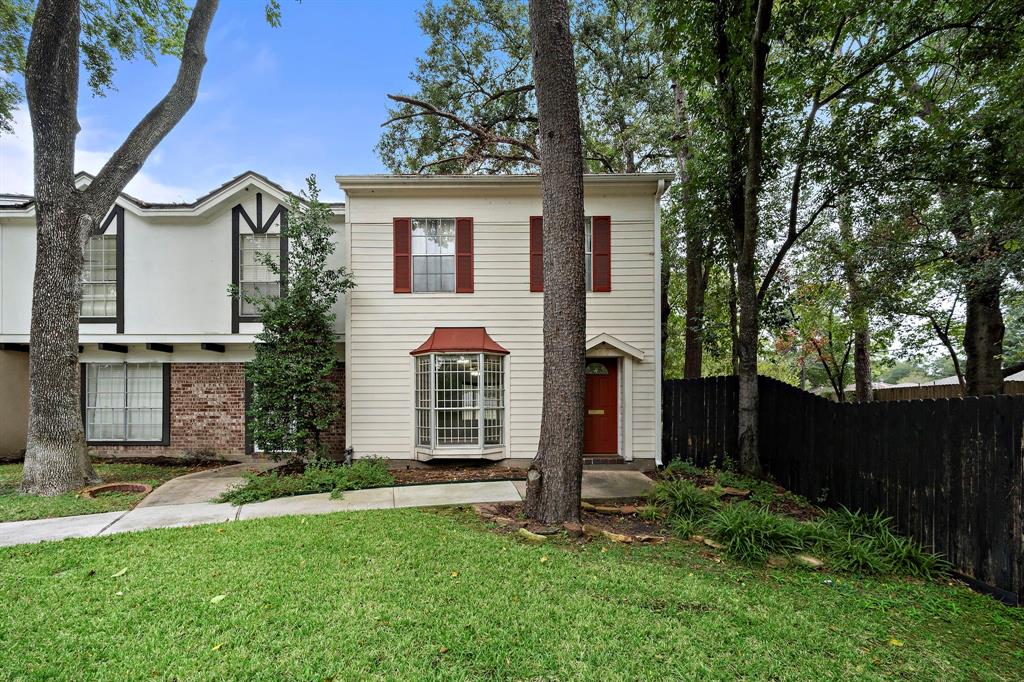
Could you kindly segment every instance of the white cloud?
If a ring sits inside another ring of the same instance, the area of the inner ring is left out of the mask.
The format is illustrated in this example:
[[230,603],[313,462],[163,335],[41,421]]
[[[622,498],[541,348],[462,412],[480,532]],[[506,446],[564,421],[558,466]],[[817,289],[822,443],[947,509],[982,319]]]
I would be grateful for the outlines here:
[[[0,193],[33,194],[33,153],[31,125],[27,109],[15,110],[13,120],[13,134],[0,134]],[[127,185],[125,192],[139,199],[149,202],[165,202],[190,201],[200,194],[194,188],[174,185],[162,182],[142,169]],[[113,150],[91,150],[77,147],[75,163],[76,171],[84,171],[95,174],[100,170],[111,154]],[[159,165],[160,157],[158,152],[153,159]]]

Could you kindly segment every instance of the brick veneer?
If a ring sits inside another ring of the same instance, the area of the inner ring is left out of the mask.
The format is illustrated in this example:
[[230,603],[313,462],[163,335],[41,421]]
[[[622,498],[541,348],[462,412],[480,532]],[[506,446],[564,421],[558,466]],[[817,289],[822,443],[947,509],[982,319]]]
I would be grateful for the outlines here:
[[[102,456],[142,457],[157,456],[181,457],[202,451],[215,453],[226,458],[239,458],[246,455],[245,422],[245,380],[243,363],[171,363],[170,412],[170,445],[97,446],[90,449],[94,454]],[[339,458],[344,451],[344,415],[325,436],[329,454]],[[344,366],[332,373],[344,414]]]

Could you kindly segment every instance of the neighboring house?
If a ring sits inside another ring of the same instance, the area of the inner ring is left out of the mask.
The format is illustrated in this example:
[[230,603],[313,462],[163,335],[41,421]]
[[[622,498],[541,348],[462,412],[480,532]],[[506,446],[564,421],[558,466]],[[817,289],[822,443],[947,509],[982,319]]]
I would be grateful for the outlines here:
[[[349,266],[358,285],[337,303],[337,352],[343,363],[335,378],[344,415],[325,440],[334,456],[351,446],[356,457],[379,456],[395,459],[477,458],[513,462],[534,457],[540,429],[543,369],[543,256],[539,176],[354,176],[337,178],[349,202],[332,205],[338,245],[334,264]],[[259,174],[245,173],[191,204],[152,205],[124,195],[87,246],[80,334],[84,420],[89,446],[102,455],[179,455],[203,449],[236,458],[255,450],[246,435],[244,363],[252,357],[258,316],[226,295],[229,283],[272,293],[278,285],[253,256],[260,251],[287,258],[287,243],[278,237],[289,194]],[[587,408],[585,446],[588,461],[654,460],[660,451],[660,226],[659,201],[671,174],[591,175],[585,178],[587,265]],[[0,364],[0,383],[9,387],[0,399],[0,424],[22,423],[14,437],[0,429],[0,452],[24,447],[27,350],[35,237],[32,199],[13,197],[0,202]]]

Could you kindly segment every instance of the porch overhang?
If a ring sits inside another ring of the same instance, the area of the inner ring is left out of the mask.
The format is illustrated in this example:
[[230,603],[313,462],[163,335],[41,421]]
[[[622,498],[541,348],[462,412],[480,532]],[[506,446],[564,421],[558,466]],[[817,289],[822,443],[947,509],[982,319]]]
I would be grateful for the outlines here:
[[588,353],[597,349],[602,346],[608,347],[617,351],[623,356],[633,357],[638,362],[643,360],[645,356],[644,352],[636,347],[622,341],[611,335],[606,333],[602,333],[593,337],[586,342],[586,349]]

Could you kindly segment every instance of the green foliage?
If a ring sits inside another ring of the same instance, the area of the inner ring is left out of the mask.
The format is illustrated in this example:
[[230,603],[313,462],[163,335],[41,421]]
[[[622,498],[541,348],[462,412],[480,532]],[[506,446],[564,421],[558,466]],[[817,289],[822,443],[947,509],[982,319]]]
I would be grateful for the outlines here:
[[892,528],[892,519],[879,512],[867,514],[842,507],[827,512],[818,523],[818,544],[832,559],[837,569],[860,573],[894,573],[929,579],[948,573],[949,565],[939,555],[925,551],[918,543],[898,535]]
[[663,468],[662,474],[667,477],[680,477],[685,475],[694,476],[700,475],[704,472],[691,462],[679,459],[675,459]]
[[725,545],[725,552],[733,558],[748,564],[762,564],[772,555],[786,555],[803,549],[805,533],[797,521],[775,515],[762,507],[749,503],[736,503],[724,507],[708,519],[707,526],[712,536]]
[[315,460],[307,465],[300,475],[282,475],[275,471],[263,474],[246,473],[244,482],[222,494],[217,501],[241,505],[283,497],[330,492],[333,497],[340,497],[344,491],[393,486],[394,479],[387,467],[387,461],[380,458],[357,459],[350,465],[324,460]]
[[686,480],[677,479],[659,481],[649,495],[651,502],[663,508],[670,519],[684,519],[694,521],[702,518],[715,510],[718,506],[717,500],[711,495],[701,490]]
[[248,296],[233,288],[232,295],[244,297],[258,307],[264,329],[258,334],[254,360],[246,364],[246,377],[252,387],[248,413],[252,437],[264,450],[276,454],[290,452],[300,457],[308,453],[321,454],[321,435],[340,415],[337,387],[329,378],[336,365],[333,307],[339,296],[356,285],[345,268],[330,269],[327,264],[335,248],[331,209],[318,201],[319,190],[314,176],[310,176],[302,199],[291,197],[287,226],[282,229],[290,244],[286,269],[269,254],[262,254],[263,263],[283,281],[280,297]]
[[[87,75],[88,85],[94,96],[104,96],[112,87],[117,62],[141,58],[155,65],[160,55],[180,57],[191,9],[184,0],[80,0],[80,26],[79,47],[83,69]],[[36,0],[0,0],[0,132],[11,132],[12,115],[22,98],[21,88],[11,77],[23,73],[36,5]],[[280,24],[280,0],[267,0],[265,8],[266,19],[273,27]]]

